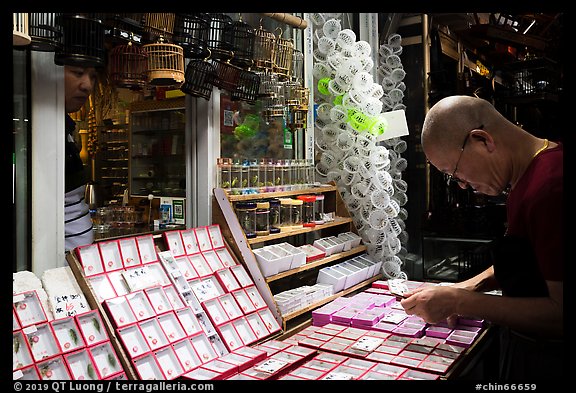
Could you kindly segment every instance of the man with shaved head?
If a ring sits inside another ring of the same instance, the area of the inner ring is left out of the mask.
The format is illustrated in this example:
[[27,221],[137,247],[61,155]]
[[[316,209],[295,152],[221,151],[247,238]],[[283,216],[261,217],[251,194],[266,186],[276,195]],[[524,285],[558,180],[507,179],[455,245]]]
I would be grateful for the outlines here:
[[[501,331],[500,378],[508,380],[521,380],[556,379],[563,376],[563,277],[564,271],[563,144],[536,137],[505,118],[489,101],[475,97],[459,95],[444,98],[435,104],[427,114],[423,124],[421,139],[423,150],[430,164],[446,175],[464,189],[470,187],[477,192],[491,196],[506,195],[507,226],[506,233],[494,244],[492,265],[482,273],[465,281],[446,286],[430,286],[414,292],[400,303],[408,314],[420,316],[429,323],[448,322],[452,327],[460,315],[488,320]],[[501,290],[502,296],[484,293],[496,289]]]

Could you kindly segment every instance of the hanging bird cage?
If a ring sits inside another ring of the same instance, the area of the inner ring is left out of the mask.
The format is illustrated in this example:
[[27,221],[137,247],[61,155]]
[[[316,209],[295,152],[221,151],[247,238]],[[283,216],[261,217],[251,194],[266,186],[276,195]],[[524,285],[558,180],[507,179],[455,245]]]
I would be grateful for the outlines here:
[[208,42],[208,49],[209,47],[212,59],[228,59],[232,57],[232,44],[228,39],[231,37],[226,37],[224,33],[228,27],[232,24],[232,19],[227,15],[219,13],[210,13],[210,22]]
[[31,44],[31,38],[29,34],[29,17],[28,13],[13,13],[13,46],[23,46]]
[[104,26],[101,20],[93,17],[77,14],[62,14],[59,23],[62,27],[63,35],[63,46],[55,51],[54,60],[56,65],[71,65],[89,67],[99,67],[105,65]]
[[206,13],[196,13],[194,14],[177,14],[175,18],[174,34],[173,39],[174,43],[183,47],[185,58],[200,59],[205,58],[208,54],[208,42],[210,23],[210,16]]
[[232,92],[237,88],[239,82],[242,69],[239,67],[231,63],[229,59],[225,61],[218,59],[213,59],[212,62],[215,67],[216,71],[216,77],[213,83],[216,87]]
[[244,101],[250,104],[255,104],[258,97],[258,93],[260,88],[260,78],[259,74],[248,70],[241,69],[237,85],[235,89],[231,93],[231,101]]
[[145,13],[143,19],[143,29],[147,36],[145,39],[149,42],[156,42],[161,36],[166,42],[171,42],[173,37],[175,18],[175,13]]
[[201,97],[207,100],[210,99],[214,85],[214,82],[217,76],[215,65],[205,59],[191,59],[186,67],[185,80],[180,89],[184,93],[197,97]]
[[143,45],[143,49],[147,56],[147,78],[149,83],[156,86],[180,86],[184,80],[184,61],[183,48],[179,45],[167,43],[160,37],[157,43]]
[[282,84],[286,105],[291,106],[296,106],[300,104],[299,98],[300,98],[297,93],[297,89],[299,86],[298,82],[292,81],[287,81]]
[[255,30],[254,55],[254,66],[258,69],[264,71],[273,71],[275,52],[276,38],[273,33],[267,31],[261,26]]
[[146,85],[147,79],[147,55],[141,47],[129,41],[126,45],[116,45],[110,52],[109,71],[110,78],[113,84],[119,87],[123,87],[135,90],[140,89]]
[[275,59],[274,64],[273,71],[279,74],[281,80],[284,79],[288,79],[291,75],[292,64],[293,58],[294,46],[293,42],[289,39],[284,39],[279,36],[276,40],[276,47],[274,59]]
[[117,14],[109,15],[104,22],[106,27],[106,36],[110,37],[114,40],[122,42],[133,42],[137,44],[142,44],[143,31],[142,22],[144,13],[124,13],[122,14]]
[[244,68],[248,68],[253,64],[255,35],[254,30],[251,26],[244,22],[241,19],[233,22],[224,29],[225,42],[231,42],[231,49],[233,54],[232,63]]
[[52,52],[62,48],[63,42],[62,26],[56,22],[61,18],[61,13],[30,13],[29,18],[31,42],[30,50],[46,52]]
[[264,116],[268,118],[283,116],[286,102],[283,84],[278,79],[278,75],[269,71],[261,72],[260,95],[259,93],[262,104]]

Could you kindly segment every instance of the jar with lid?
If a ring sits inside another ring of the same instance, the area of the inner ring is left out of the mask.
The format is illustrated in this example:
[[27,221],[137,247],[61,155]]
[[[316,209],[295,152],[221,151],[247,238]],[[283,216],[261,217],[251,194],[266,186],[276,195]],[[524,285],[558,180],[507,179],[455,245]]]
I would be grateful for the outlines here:
[[231,159],[229,158],[221,157],[217,159],[217,186],[227,191],[231,191]]
[[324,212],[324,201],[325,197],[324,194],[316,194],[315,197],[314,207],[315,223],[319,225],[323,224],[325,223]]
[[302,207],[302,225],[305,227],[315,227],[314,205],[316,197],[315,195],[300,195],[296,198],[303,202]]
[[255,202],[236,202],[235,207],[236,214],[239,222],[247,238],[252,238],[256,237],[256,207],[257,207]]
[[280,223],[279,227],[282,232],[291,230],[292,222],[292,198],[280,198]]
[[232,195],[240,195],[242,188],[242,163],[240,159],[233,159],[231,164],[230,171],[230,189]]
[[303,225],[303,201],[299,199],[292,199],[291,203],[292,205],[291,213],[292,225],[293,228],[301,228]]
[[255,218],[256,224],[256,236],[265,236],[270,234],[270,224],[269,220],[270,220],[269,216],[270,212],[270,203],[267,201],[257,201],[256,204],[256,214]]
[[270,205],[269,212],[269,227],[270,233],[280,233],[280,200],[276,198],[268,200]]

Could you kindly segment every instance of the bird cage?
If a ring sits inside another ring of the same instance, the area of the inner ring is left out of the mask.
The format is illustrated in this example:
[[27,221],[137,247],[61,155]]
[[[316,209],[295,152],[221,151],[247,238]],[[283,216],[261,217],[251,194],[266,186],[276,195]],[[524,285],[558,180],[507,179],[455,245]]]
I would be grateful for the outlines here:
[[13,13],[13,46],[23,46],[31,44],[31,38],[29,34],[29,17],[28,13]]
[[214,85],[214,82],[217,76],[214,64],[204,59],[191,59],[186,67],[185,80],[180,89],[184,93],[197,97],[201,97],[207,100],[210,99]]
[[105,54],[104,39],[105,35],[104,26],[101,20],[91,16],[76,14],[62,14],[58,23],[62,26],[63,36],[63,44],[61,48],[56,49],[54,57],[55,64],[60,65],[72,65],[88,67],[97,67],[105,65]]
[[286,105],[291,106],[296,106],[300,104],[299,97],[297,93],[297,89],[300,85],[295,81],[287,81],[282,83]]
[[255,38],[254,29],[249,25],[241,20],[233,22],[227,26],[224,31],[225,41],[231,43],[231,50],[233,54],[232,63],[244,68],[250,67],[253,63],[254,53],[254,44]]
[[194,14],[177,14],[175,18],[174,34],[173,39],[174,43],[183,47],[185,58],[199,59],[207,57],[208,51],[208,40],[210,24],[210,16],[206,13],[196,13]]
[[278,80],[278,75],[265,70],[264,72],[261,72],[260,94],[264,116],[268,118],[283,116],[286,103],[286,100],[283,83]]
[[61,13],[29,13],[29,28],[31,39],[31,44],[30,49],[36,51],[51,52],[62,47],[63,43],[63,37],[62,26],[56,22],[61,18]]
[[166,42],[171,42],[173,37],[175,18],[175,13],[145,13],[142,21],[143,29],[146,35],[145,39],[149,42],[155,42],[162,37]]
[[147,81],[147,55],[141,47],[129,41],[127,44],[115,46],[110,52],[109,67],[109,72],[110,78],[113,84],[119,87],[125,87],[135,90],[143,88]]
[[241,69],[236,88],[231,92],[231,101],[244,101],[250,104],[254,104],[257,100],[258,94],[260,87],[260,78],[259,74],[248,70]]
[[111,37],[112,40],[133,42],[137,44],[142,44],[143,30],[142,24],[143,14],[141,13],[131,13],[125,14],[114,14],[108,15],[104,22],[106,27],[106,36]]
[[161,36],[157,43],[147,44],[142,47],[147,56],[147,78],[149,83],[156,86],[180,86],[184,80],[184,61],[183,48],[178,45],[164,42]]
[[293,58],[294,46],[293,42],[289,39],[284,39],[279,36],[276,40],[276,49],[274,55],[274,64],[273,71],[280,75],[280,79],[288,79],[291,75],[292,64]]
[[228,39],[231,37],[226,37],[224,33],[228,27],[232,24],[232,19],[227,15],[220,13],[210,13],[210,22],[208,42],[208,47],[211,53],[211,57],[214,59],[228,59],[232,57],[232,44]]
[[216,77],[214,81],[214,85],[219,88],[232,92],[237,88],[239,82],[242,69],[239,67],[231,63],[229,59],[225,61],[218,59],[213,59],[212,62],[215,67],[216,71]]
[[273,33],[267,31],[261,26],[255,30],[254,55],[254,65],[257,69],[265,71],[273,71],[275,52],[275,44],[276,38]]

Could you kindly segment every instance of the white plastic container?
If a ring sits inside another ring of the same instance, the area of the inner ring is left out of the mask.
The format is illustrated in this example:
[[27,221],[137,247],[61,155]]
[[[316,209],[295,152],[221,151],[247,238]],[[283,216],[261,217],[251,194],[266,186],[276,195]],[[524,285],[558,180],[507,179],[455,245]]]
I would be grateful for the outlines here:
[[317,279],[317,283],[322,284],[328,284],[332,285],[333,289],[333,293],[337,293],[341,291],[346,288],[346,280],[347,276],[341,269],[337,268],[336,266],[332,267],[331,266],[320,269],[318,273]]

